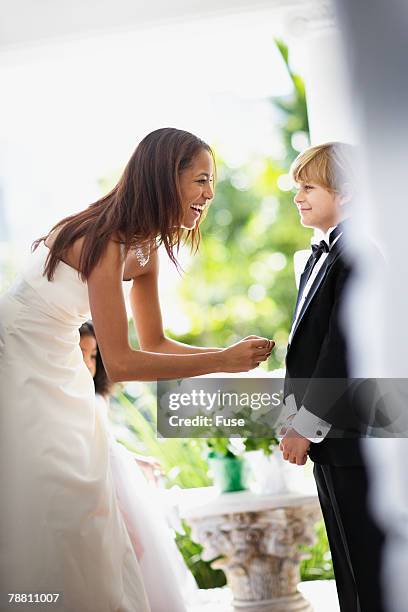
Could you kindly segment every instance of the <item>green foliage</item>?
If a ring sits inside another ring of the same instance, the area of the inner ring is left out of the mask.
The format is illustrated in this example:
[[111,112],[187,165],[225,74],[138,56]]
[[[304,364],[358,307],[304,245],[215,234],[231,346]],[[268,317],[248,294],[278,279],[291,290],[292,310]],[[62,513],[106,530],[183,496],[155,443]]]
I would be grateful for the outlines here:
[[217,158],[219,180],[214,201],[202,226],[202,239],[200,251],[194,258],[189,273],[185,275],[181,289],[184,300],[189,306],[190,332],[176,338],[187,343],[210,345],[225,345],[251,334],[273,337],[277,345],[268,363],[268,369],[282,368],[296,295],[293,265],[293,252],[309,247],[311,232],[301,227],[291,191],[282,191],[278,186],[279,177],[287,174],[290,165],[297,153],[292,144],[296,135],[309,133],[304,88],[299,77],[291,71],[288,62],[288,49],[278,40],[278,47],[287,65],[293,84],[292,96],[272,100],[280,122],[284,153],[281,159],[255,159],[245,167],[230,168]]
[[304,546],[300,547],[305,553],[306,559],[302,561],[300,568],[301,576],[302,580],[311,580],[334,579],[333,567],[324,523],[322,519],[316,526],[316,543],[312,548]]
[[208,486],[212,484],[212,480],[208,475],[208,465],[206,459],[206,447],[205,440],[196,439],[164,438],[157,438],[157,421],[155,384],[136,383],[130,386],[124,391],[118,391],[115,396],[115,401],[111,403],[111,418],[116,426],[116,435],[119,441],[133,451],[142,454],[155,457],[162,466],[168,488],[177,485],[183,488],[190,488]]
[[236,456],[231,448],[228,438],[206,438],[206,442],[209,448],[208,457],[232,457]]
[[275,108],[281,111],[283,120],[282,131],[281,131],[286,153],[284,161],[288,168],[297,152],[293,146],[293,139],[296,134],[302,133],[308,135],[309,129],[304,82],[301,77],[292,71],[290,64],[288,48],[283,41],[275,38],[275,42],[280,52],[285,63],[293,84],[294,91],[293,95],[288,97],[275,99],[273,101]]
[[201,555],[203,547],[195,542],[191,538],[191,530],[187,523],[183,522],[185,533],[176,535],[176,543],[188,567],[191,571],[197,583],[200,588],[217,588],[226,585],[226,578],[223,570],[211,569],[211,564],[215,559],[210,562],[206,562],[202,560]]
[[[271,455],[273,451],[273,447],[279,444],[279,440],[275,437],[262,438],[254,437],[250,437],[246,438],[243,438],[243,447],[245,451],[262,450],[265,455]],[[209,448],[209,456],[215,455],[220,456],[226,456],[230,457],[235,456],[242,456],[242,451],[238,454],[235,449],[231,446],[229,439],[225,438],[206,438],[206,442]]]
[[250,437],[252,438],[247,438],[244,442],[245,450],[248,451],[262,450],[266,456],[273,454],[273,447],[278,444],[279,444],[279,440],[276,438],[254,438]]

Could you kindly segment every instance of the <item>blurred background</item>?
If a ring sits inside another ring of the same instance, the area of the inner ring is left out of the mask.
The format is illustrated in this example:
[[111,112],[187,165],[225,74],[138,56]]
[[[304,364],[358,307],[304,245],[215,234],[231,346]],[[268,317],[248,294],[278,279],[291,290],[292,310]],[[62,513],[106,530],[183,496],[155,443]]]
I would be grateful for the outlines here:
[[[188,343],[223,346],[252,333],[275,338],[276,347],[267,369],[282,369],[296,292],[293,253],[310,248],[311,232],[300,226],[287,169],[296,155],[308,145],[327,140],[355,140],[355,132],[341,88],[345,73],[338,52],[338,34],[329,2],[306,1],[224,2],[222,12],[212,0],[203,7],[197,2],[159,0],[149,4],[127,0],[101,5],[96,1],[61,3],[5,0],[0,45],[0,74],[3,87],[0,102],[0,288],[4,292],[29,257],[31,241],[47,232],[55,222],[95,201],[113,185],[139,140],[154,128],[171,126],[192,131],[213,146],[218,165],[216,195],[202,228],[201,250],[193,257],[187,250],[180,255],[184,273],[181,278],[164,256],[161,265],[161,299],[167,335]],[[118,438],[132,450],[157,458],[163,466],[164,486],[187,488],[211,485],[205,440],[157,440],[155,429],[155,394],[153,385],[134,383],[118,389],[112,402],[112,418]],[[187,525],[185,534],[177,535],[179,547],[202,588],[224,585],[224,574],[200,559],[201,547],[191,541]],[[317,543],[302,566],[302,580],[333,577],[323,524],[317,526]],[[136,346],[132,322],[129,331]]]

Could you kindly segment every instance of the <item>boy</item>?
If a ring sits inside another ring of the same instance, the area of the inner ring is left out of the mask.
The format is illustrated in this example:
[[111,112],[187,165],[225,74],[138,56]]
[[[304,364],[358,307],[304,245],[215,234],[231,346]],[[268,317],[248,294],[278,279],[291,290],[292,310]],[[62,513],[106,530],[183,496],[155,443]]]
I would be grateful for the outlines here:
[[286,357],[285,403],[294,408],[280,446],[285,460],[302,465],[306,462],[308,453],[314,464],[314,474],[331,550],[341,612],[383,612],[380,588],[380,554],[383,537],[370,516],[367,498],[367,477],[356,434],[358,423],[346,391],[349,373],[346,338],[341,327],[341,308],[351,271],[349,263],[344,256],[343,234],[351,198],[353,169],[352,146],[335,142],[309,148],[297,157],[292,166],[292,175],[298,187],[294,200],[299,212],[302,225],[322,231],[323,239],[319,245],[315,245],[300,280],[299,292]]

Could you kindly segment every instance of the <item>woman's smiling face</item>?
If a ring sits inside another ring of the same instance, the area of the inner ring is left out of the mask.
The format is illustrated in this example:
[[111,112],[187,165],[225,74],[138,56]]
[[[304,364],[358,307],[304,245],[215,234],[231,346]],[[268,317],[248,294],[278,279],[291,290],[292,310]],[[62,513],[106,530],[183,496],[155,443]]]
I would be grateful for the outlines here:
[[206,205],[214,196],[213,187],[213,174],[214,170],[212,157],[206,149],[202,149],[193,159],[191,165],[184,169],[180,174],[180,182],[181,200],[184,213],[182,223],[182,227],[191,230],[195,228],[203,210]]

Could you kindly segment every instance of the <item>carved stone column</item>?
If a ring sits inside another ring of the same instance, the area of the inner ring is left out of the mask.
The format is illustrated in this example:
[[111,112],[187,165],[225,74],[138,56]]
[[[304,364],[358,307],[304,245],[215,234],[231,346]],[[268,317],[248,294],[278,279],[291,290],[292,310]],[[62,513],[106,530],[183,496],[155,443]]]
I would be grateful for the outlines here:
[[291,494],[276,496],[265,496],[246,492],[220,495],[219,499],[184,514],[192,529],[192,538],[204,547],[203,559],[208,560],[221,557],[212,564],[213,568],[221,568],[225,573],[234,598],[233,602],[236,612],[311,612],[312,608],[296,588],[299,582],[299,564],[303,556],[299,549],[300,544],[312,545],[314,541],[314,524],[320,517],[320,509],[316,497]]

